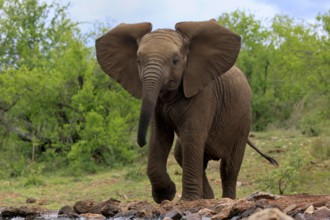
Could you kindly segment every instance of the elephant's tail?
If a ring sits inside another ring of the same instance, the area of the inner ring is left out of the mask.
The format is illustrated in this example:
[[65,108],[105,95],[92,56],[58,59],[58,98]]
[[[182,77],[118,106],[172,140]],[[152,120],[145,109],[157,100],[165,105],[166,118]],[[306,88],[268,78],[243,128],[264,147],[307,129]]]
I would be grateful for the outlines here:
[[276,160],[269,156],[261,152],[252,141],[248,138],[247,142],[249,146],[250,146],[256,151],[263,157],[269,161],[269,162],[275,166],[279,166],[278,162]]

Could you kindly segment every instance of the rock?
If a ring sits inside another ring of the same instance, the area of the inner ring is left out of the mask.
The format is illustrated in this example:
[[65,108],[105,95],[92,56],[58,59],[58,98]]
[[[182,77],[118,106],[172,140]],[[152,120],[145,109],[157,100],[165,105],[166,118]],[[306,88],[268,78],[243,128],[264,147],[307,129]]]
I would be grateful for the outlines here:
[[207,208],[204,208],[200,210],[199,209],[198,213],[201,217],[202,216],[208,217],[213,215],[217,213],[212,210]]
[[37,207],[34,207],[30,208],[26,206],[21,206],[23,207],[16,208],[10,207],[6,209],[4,209],[1,213],[1,217],[4,219],[11,219],[15,217],[20,217],[28,219],[33,219],[37,218],[40,214],[41,213],[45,211]]
[[106,201],[105,201],[100,211],[102,215],[103,215],[108,218],[115,216],[116,214],[121,212],[120,201],[116,200],[112,198]]
[[135,211],[135,217],[142,218],[146,218],[150,219],[154,217],[154,213],[156,213],[156,211],[155,207],[148,202],[146,201],[140,201],[138,202],[134,202],[128,205],[128,210],[131,211]]
[[213,209],[216,213],[225,212],[226,210],[228,211],[229,209],[229,212],[234,205],[234,201],[230,199],[231,200],[223,203],[221,203],[216,205]]
[[228,218],[238,216],[236,217],[241,217],[242,214],[246,217],[253,213],[256,208],[255,202],[243,200],[237,200],[235,201],[230,199],[226,201],[226,202],[218,204],[213,208],[214,212],[218,214],[212,216],[211,220],[212,219],[226,219]]
[[79,216],[87,219],[99,220],[103,220],[106,218],[102,215],[100,214],[88,213],[84,213],[86,214],[82,214]]
[[[101,202],[96,202],[92,200],[80,201],[76,203],[74,208],[67,206],[62,207],[58,213],[59,219],[67,218],[102,219],[165,219],[170,220],[174,219],[197,220],[204,220],[229,219],[233,220],[244,219],[262,219],[283,220],[292,219],[291,216],[298,220],[330,219],[330,209],[326,206],[330,206],[330,196],[314,196],[304,195],[283,196],[279,199],[275,201],[276,196],[272,197],[271,194],[259,194],[251,195],[250,201],[242,199],[233,200],[229,199],[222,199],[218,200],[214,199],[205,199],[190,201],[175,201],[177,202],[164,201],[158,206],[154,206],[146,201],[134,202],[127,204],[121,205],[119,200],[111,199]],[[3,216],[0,214],[0,218],[12,218],[16,216],[29,219],[42,218],[46,216],[44,212],[33,211],[31,207],[27,206],[16,210],[13,208],[10,209],[0,208],[0,213],[3,211]],[[84,213],[79,214],[74,210],[79,210]],[[56,216],[57,213],[52,212],[51,217]],[[43,213],[42,217],[37,213]],[[38,203],[41,199],[42,198],[38,198]]]
[[246,199],[250,201],[252,200],[267,199],[272,199],[276,200],[280,198],[280,196],[271,194],[270,193],[260,192],[256,192],[252,193],[250,196],[249,195]]
[[234,200],[231,200],[231,203],[230,201],[216,205],[213,209],[217,214],[211,217],[212,220],[225,219],[231,217],[236,214],[236,212],[234,213],[232,212],[233,210],[234,205],[239,203],[243,201],[240,200],[234,203]]
[[219,220],[226,219],[230,216],[226,214],[228,213],[219,213],[211,217],[211,220]]
[[244,211],[249,209],[254,208],[256,207],[255,202],[248,201],[244,200],[238,200],[238,201],[234,203],[233,207],[231,208],[230,213],[232,216],[239,215],[239,214],[244,212]]
[[[262,211],[263,211],[263,209],[259,207],[255,208],[257,209],[254,209],[253,213],[250,214],[252,214]],[[243,212],[242,216],[244,214]],[[247,209],[247,211],[248,211],[248,210]],[[248,217],[248,216],[247,215],[247,217]]]
[[262,209],[269,208],[268,205],[269,207],[269,201],[266,199],[262,198],[262,199],[257,200],[255,203],[256,206],[262,208]]
[[75,212],[73,208],[67,205],[63,207],[59,210],[58,215],[62,217],[75,218],[79,218],[79,215]]
[[284,220],[293,220],[293,218],[283,213],[279,210],[275,208],[269,208],[271,209],[266,209],[256,213],[252,215],[247,219],[249,220]]
[[16,217],[27,217],[24,215],[20,215],[19,210],[16,208],[11,208],[13,207],[5,209],[1,212],[1,217],[5,219],[6,218],[11,218],[9,219]]
[[75,212],[79,213],[77,214],[89,213],[92,206],[93,206],[94,202],[93,200],[85,200],[83,201],[78,201],[74,204],[73,209],[74,207]]
[[63,207],[59,210],[58,215],[64,215],[74,213],[74,212],[73,208],[67,205]]
[[330,201],[326,203],[325,206],[326,207],[330,209]]
[[313,205],[309,206],[305,211],[304,214],[314,214],[312,213],[316,210],[315,209]]
[[101,210],[105,204],[107,202],[96,202],[92,200],[86,200],[82,201],[79,201],[75,203],[73,207],[76,212],[76,213],[81,214],[88,213],[101,214]]
[[243,212],[244,213],[239,214],[240,217],[245,218],[246,218],[255,213],[263,210],[262,208],[258,207],[252,207],[248,209]]
[[297,213],[294,217],[295,220],[306,220],[306,218],[305,218],[303,213]]
[[[201,218],[199,214],[197,213],[187,213],[185,217],[183,218],[186,220],[200,220]],[[202,219],[203,220],[203,216]]]
[[221,219],[228,218],[230,216],[231,210],[234,205],[235,204],[230,204],[224,205],[226,204],[219,204],[221,205],[217,205],[214,209],[214,210],[217,214],[212,217],[211,219]]
[[179,210],[175,210],[173,211],[172,211],[168,213],[165,214],[164,219],[169,218],[169,219],[178,220],[182,219],[183,215]]
[[121,212],[121,208],[117,205],[113,204],[105,204],[101,209],[101,214],[108,218],[115,216],[116,214]]
[[330,219],[330,208],[329,210],[326,206],[322,207],[316,210],[315,209],[313,213],[310,213],[312,214],[306,213],[305,215],[308,220],[313,220],[326,219]]
[[326,207],[327,206],[323,206],[316,209],[319,210],[330,210],[330,208]]
[[31,204],[36,203],[37,200],[34,198],[29,198],[26,200],[26,204],[27,203]]
[[119,205],[120,203],[120,201],[112,198],[108,199],[110,200],[105,201],[105,203],[112,204],[114,204]]
[[287,214],[288,214],[296,208],[297,208],[297,205],[296,204],[292,204],[290,205],[283,210],[284,213]]
[[138,211],[132,210],[128,211],[121,212],[117,214],[112,218],[116,219],[135,219],[136,217],[136,212]]

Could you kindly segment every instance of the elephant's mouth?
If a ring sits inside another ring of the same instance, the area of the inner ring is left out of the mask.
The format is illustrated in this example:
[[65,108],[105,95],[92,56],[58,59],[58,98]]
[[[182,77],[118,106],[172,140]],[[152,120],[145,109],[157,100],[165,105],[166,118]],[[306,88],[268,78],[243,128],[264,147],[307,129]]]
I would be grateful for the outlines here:
[[177,89],[179,85],[177,81],[175,80],[168,80],[170,81],[166,84],[168,85],[166,86],[168,91],[172,91]]

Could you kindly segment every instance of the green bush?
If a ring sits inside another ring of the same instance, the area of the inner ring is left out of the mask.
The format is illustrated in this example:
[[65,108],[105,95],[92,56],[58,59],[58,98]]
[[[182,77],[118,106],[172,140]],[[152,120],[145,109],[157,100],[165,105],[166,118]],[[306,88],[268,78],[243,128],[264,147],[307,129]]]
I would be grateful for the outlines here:
[[272,170],[266,174],[261,177],[258,182],[260,186],[261,190],[267,191],[278,194],[292,194],[298,191],[300,182],[304,180],[300,178],[302,173],[305,172],[307,166],[310,162],[311,158],[309,154],[309,151],[305,149],[301,146],[291,146],[288,153],[287,157],[288,159],[284,161],[280,161],[280,166],[277,168]]
[[[110,167],[131,163],[136,157],[138,148],[134,146],[131,136],[136,129],[139,106],[139,102],[133,98],[122,88],[101,71],[94,56],[94,49],[84,45],[86,39],[79,31],[76,24],[68,18],[66,13],[68,6],[63,6],[56,3],[48,4],[37,0],[19,1],[14,0],[3,4],[0,8],[0,32],[9,34],[0,39],[0,44],[5,46],[0,51],[0,88],[0,166],[0,175],[13,177],[22,176],[31,176],[27,168],[30,162],[44,165],[43,172],[56,171],[63,168],[74,174],[79,174],[83,172],[95,172],[102,167]],[[36,182],[34,176],[30,182]],[[43,33],[42,37],[37,33]]]
[[[129,164],[146,154],[147,148],[141,149],[136,146],[135,141],[140,103],[103,72],[97,64],[94,48],[86,47],[86,37],[79,30],[77,24],[67,16],[68,5],[35,0],[19,1],[5,1],[0,6],[0,31],[1,35],[0,44],[0,176],[9,177],[27,176],[31,178],[28,184],[38,184],[38,173],[53,172],[63,169],[71,174],[80,174],[84,172],[94,173],[99,169]],[[273,18],[269,27],[262,26],[263,22],[242,11],[236,11],[230,14],[225,13],[219,17],[219,22],[242,36],[242,47],[237,64],[246,75],[253,92],[253,130],[264,130],[271,124],[286,124],[294,110],[294,105],[310,94],[321,98],[319,103],[312,102],[295,121],[293,126],[312,136],[323,134],[330,127],[329,96],[330,73],[329,56],[329,30],[330,12],[317,16],[319,24],[309,25],[284,15],[278,15]],[[281,179],[282,191],[287,191],[292,181],[290,175],[295,179],[295,165],[292,161],[272,174]],[[31,163],[42,166],[35,175],[32,171],[37,168],[28,168]],[[110,29],[101,27],[96,33]]]
[[[271,22],[258,19],[252,14],[242,11],[235,11],[231,13],[224,13],[219,17],[218,22],[242,36],[242,47],[237,61],[237,65],[246,75],[252,89],[253,97],[253,129],[259,131],[266,129],[270,125],[277,125],[280,127],[295,127],[296,125],[287,125],[294,110],[294,105],[302,101],[307,96],[313,94],[315,98],[324,96],[326,101],[321,105],[314,105],[313,107],[316,111],[324,108],[329,109],[330,103],[329,93],[330,75],[330,67],[329,63],[330,53],[329,37],[330,23],[330,11],[317,17],[318,25],[311,24],[285,15],[277,15],[272,18]],[[325,120],[329,121],[330,114],[329,110],[325,110],[327,116],[320,117],[319,113],[313,113],[313,116],[309,116],[307,111],[299,119],[307,118],[302,122],[300,126],[305,133],[311,135],[318,135],[324,131],[328,126],[320,126]],[[263,23],[271,23],[267,28]]]
[[315,93],[311,94],[305,96],[304,99],[297,103],[291,115],[291,117],[288,123],[291,123],[291,127],[295,128],[302,132],[304,135],[312,137],[315,136],[319,136],[323,134],[327,134],[329,130],[330,124],[330,111],[328,107],[329,100],[326,95],[320,95]]
[[314,158],[319,161],[328,160],[330,160],[330,137],[318,137],[311,142],[311,153]]
[[26,180],[24,185],[26,186],[33,185],[40,185],[44,184],[44,182],[41,177],[44,168],[43,164],[39,163],[32,162],[28,165],[27,170],[27,172],[25,176],[26,176]]

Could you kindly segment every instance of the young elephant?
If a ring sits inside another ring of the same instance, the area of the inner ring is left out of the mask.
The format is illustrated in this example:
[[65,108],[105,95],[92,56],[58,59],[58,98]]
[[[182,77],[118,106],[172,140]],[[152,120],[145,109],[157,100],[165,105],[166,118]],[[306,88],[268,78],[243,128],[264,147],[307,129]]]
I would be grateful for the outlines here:
[[96,52],[98,61],[102,69],[136,98],[142,98],[142,105],[140,113],[138,133],[138,143],[141,147],[145,145],[148,126],[151,120],[152,128],[149,149],[147,173],[152,186],[152,194],[155,202],[159,203],[164,200],[172,200],[176,192],[175,184],[171,180],[167,172],[166,163],[174,138],[174,134],[178,135],[174,154],[176,159],[183,169],[182,185],[183,183],[182,200],[190,200],[204,198],[213,198],[214,195],[206,176],[205,171],[209,160],[221,160],[220,170],[222,183],[222,197],[235,198],[237,177],[240,169],[251,124],[251,90],[245,77],[238,68],[234,66],[240,49],[240,37],[218,24],[213,20],[200,22],[182,22],[176,24],[175,30],[158,30],[151,32],[152,27],[151,23],[121,24],[110,31],[96,41]]

